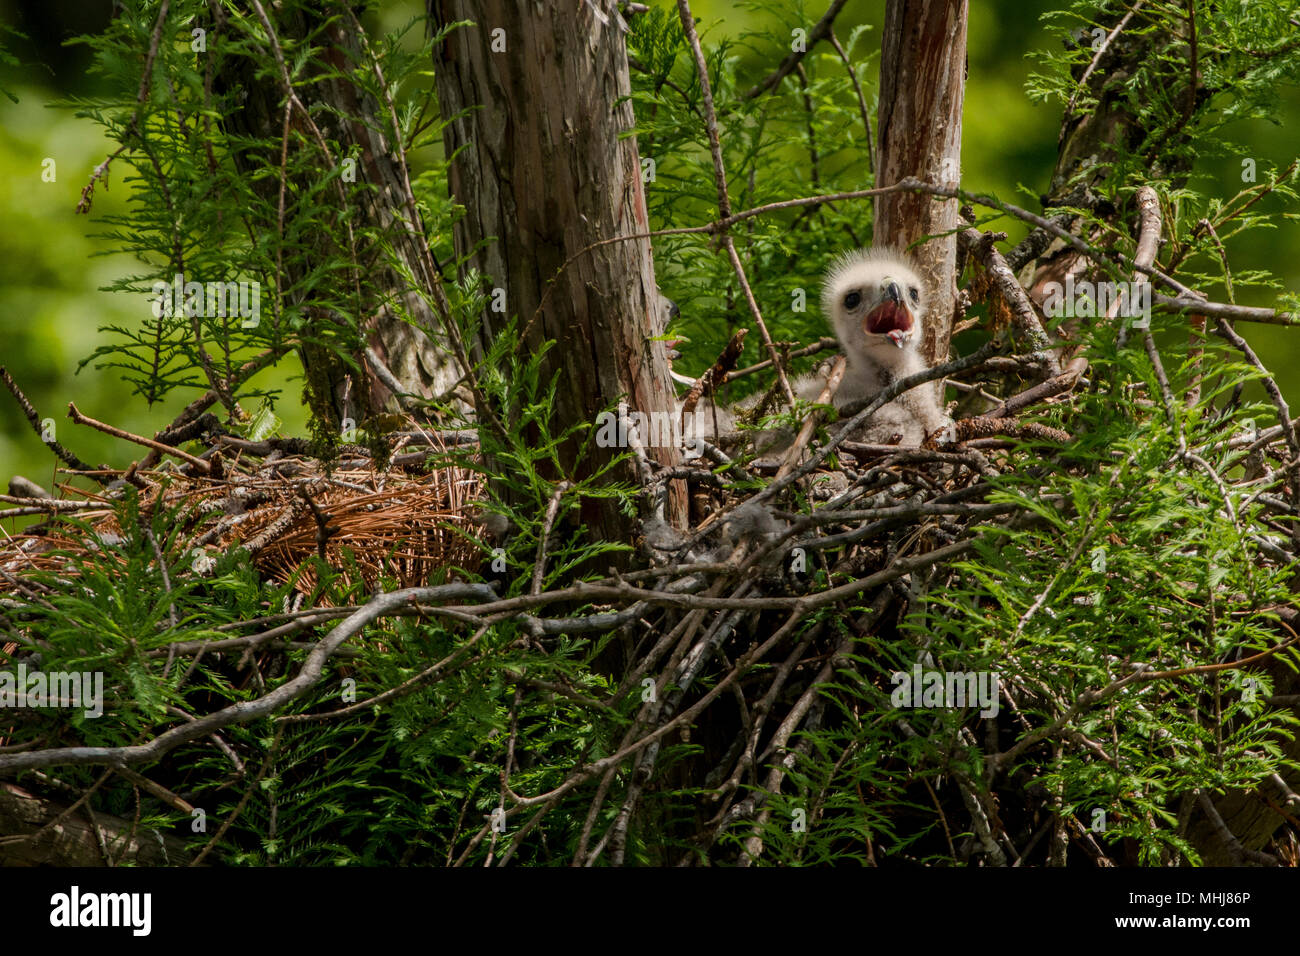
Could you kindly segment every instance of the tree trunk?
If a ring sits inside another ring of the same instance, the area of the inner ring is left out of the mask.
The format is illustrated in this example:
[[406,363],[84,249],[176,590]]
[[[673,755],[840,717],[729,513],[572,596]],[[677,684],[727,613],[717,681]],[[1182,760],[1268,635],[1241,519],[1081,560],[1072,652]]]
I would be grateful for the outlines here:
[[[312,67],[323,62],[332,72],[295,88],[326,140],[338,143],[338,154],[328,159],[337,165],[346,156],[356,156],[355,181],[373,185],[377,191],[353,190],[361,201],[351,218],[353,235],[383,234],[388,241],[397,269],[373,243],[346,252],[362,268],[367,291],[358,320],[365,332],[348,349],[362,376],[343,362],[327,347],[308,345],[301,350],[312,414],[333,429],[347,418],[358,424],[376,413],[399,410],[401,404],[365,352],[367,346],[406,393],[426,399],[449,391],[464,372],[454,358],[442,322],[425,298],[441,299],[440,277],[433,272],[421,221],[412,218],[404,159],[392,138],[392,125],[387,108],[347,76],[353,70],[369,70],[370,57],[349,17],[334,18],[314,52]],[[279,141],[284,117],[283,86],[256,75],[258,64],[252,58],[228,60],[217,78],[218,86],[244,89],[248,94],[243,107],[225,120],[228,131]],[[269,12],[282,44],[303,41],[315,27],[298,10],[277,19],[274,6]],[[237,152],[235,161],[250,171],[279,167],[279,150],[269,153]],[[298,109],[290,115],[291,127],[316,149]],[[310,319],[319,326],[338,323],[338,319],[309,308]],[[406,321],[386,300],[393,290],[412,321]],[[281,278],[282,287],[294,286],[304,277],[287,268]],[[278,192],[278,179],[268,177],[261,188]],[[313,188],[313,183],[289,183],[295,193]],[[330,241],[324,229],[313,238],[322,245]],[[413,276],[421,295],[401,275]],[[322,258],[339,251],[321,246]],[[349,298],[345,289],[337,298]]]
[[185,843],[174,835],[140,827],[131,821],[98,811],[91,817],[83,810],[69,814],[65,805],[33,794],[12,783],[0,783],[0,833],[11,839],[18,836],[28,838],[0,843],[0,866],[13,867],[32,866],[87,867],[132,864],[142,866],[174,866],[187,864],[192,860]]
[[[578,423],[594,423],[600,411],[622,399],[641,413],[670,412],[675,402],[664,345],[656,341],[658,300],[649,240],[629,239],[584,252],[592,243],[649,231],[634,125],[622,18],[608,0],[558,4],[520,4],[503,0],[430,0],[429,14],[436,25],[471,19],[475,25],[455,29],[434,51],[438,92],[444,116],[453,120],[444,131],[446,154],[456,156],[449,175],[452,194],[467,210],[455,229],[456,248],[504,299],[504,311],[486,310],[474,354],[480,360],[510,316],[518,317],[519,350],[535,353],[547,339],[556,343],[543,362],[543,380],[560,375],[552,434]],[[627,520],[609,500],[592,501],[581,516],[598,537],[627,539]],[[577,440],[562,445],[561,468],[579,478],[603,466],[622,449],[595,449],[579,464]],[[678,458],[675,448],[651,447],[649,454],[666,465]],[[629,467],[614,479],[633,477]],[[682,500],[673,497],[675,519]]]
[[[882,37],[881,78],[878,124],[877,186],[889,186],[909,176],[950,188],[960,184],[960,158],[966,63],[968,0],[888,0]],[[947,361],[956,293],[957,228],[960,224],[958,202],[910,192],[899,192],[876,197],[873,244],[904,249],[924,235],[947,233],[912,250],[912,257],[930,290],[921,348],[928,365]]]

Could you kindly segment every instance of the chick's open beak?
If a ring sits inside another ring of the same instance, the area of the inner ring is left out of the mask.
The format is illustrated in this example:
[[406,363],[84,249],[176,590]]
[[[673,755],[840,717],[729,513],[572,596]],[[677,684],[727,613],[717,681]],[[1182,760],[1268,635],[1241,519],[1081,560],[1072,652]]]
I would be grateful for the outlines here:
[[914,327],[914,318],[903,300],[900,287],[890,279],[883,287],[884,300],[863,318],[863,329],[867,334],[884,335],[900,349],[910,340]]

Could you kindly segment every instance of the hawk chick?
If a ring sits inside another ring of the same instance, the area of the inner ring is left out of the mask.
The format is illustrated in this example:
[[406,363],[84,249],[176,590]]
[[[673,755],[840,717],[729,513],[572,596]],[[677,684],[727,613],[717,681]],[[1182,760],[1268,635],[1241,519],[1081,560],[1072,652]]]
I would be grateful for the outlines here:
[[[869,399],[898,380],[926,369],[920,350],[925,314],[925,288],[921,280],[901,256],[885,249],[852,251],[833,262],[824,279],[821,306],[847,358],[846,370],[833,401],[837,409]],[[867,442],[918,445],[931,433],[950,424],[932,385],[909,390],[878,410],[852,438]],[[705,425],[715,419],[723,438],[735,438],[735,416],[745,408],[731,410],[700,403]],[[827,382],[827,367],[792,382],[792,390],[798,398],[815,402]],[[793,434],[780,430],[760,433],[755,440],[757,450],[765,455],[782,450],[793,441]]]
[[[831,266],[824,281],[821,303],[847,358],[847,368],[833,402],[837,408],[869,399],[898,380],[927,369],[920,352],[925,317],[925,285],[901,256],[888,250],[872,249],[846,253]],[[926,385],[907,391],[873,414],[857,438],[871,442],[899,442],[918,446],[929,434],[950,424],[933,387]],[[815,399],[825,383],[824,373],[801,378],[794,390],[800,397]]]

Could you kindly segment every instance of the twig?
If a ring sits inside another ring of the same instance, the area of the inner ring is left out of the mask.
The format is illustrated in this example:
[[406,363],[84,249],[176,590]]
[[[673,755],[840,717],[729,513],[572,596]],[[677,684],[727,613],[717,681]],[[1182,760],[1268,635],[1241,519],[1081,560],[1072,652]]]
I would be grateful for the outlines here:
[[1023,409],[1044,400],[1072,389],[1080,377],[1078,371],[1066,371],[1004,400],[1000,405],[984,413],[981,417],[1000,419],[1010,418]]
[[[732,215],[725,170],[719,137],[716,115],[706,62],[695,27],[688,0],[676,0],[679,16],[694,58],[700,85],[720,214],[723,220]],[[732,238],[727,230],[720,231],[721,241],[733,267],[749,308],[776,369],[779,381],[789,403],[793,405],[794,395],[754,296]],[[834,0],[842,6],[845,0]]]
[[1064,142],[1068,126],[1068,121],[1073,115],[1074,107],[1079,94],[1086,85],[1088,80],[1097,67],[1110,45],[1141,7],[1146,0],[1137,0],[1133,5],[1104,39],[1082,75],[1064,110],[1062,126],[1058,141],[1058,147]]
[[154,440],[133,434],[90,418],[84,415],[76,408],[75,403],[70,402],[68,408],[68,416],[74,423],[88,426],[112,436],[163,452],[183,460],[205,475],[210,473],[211,468],[208,462],[176,448]]
[[539,539],[530,592],[535,595],[541,593],[546,563],[546,557],[554,524],[558,514],[561,500],[571,485],[568,481],[561,481],[556,486],[552,494],[545,514],[541,533]]
[[[777,480],[782,479],[794,469],[825,414],[823,408],[818,408],[806,418],[794,442],[788,450],[777,474]],[[842,355],[836,359],[825,384],[816,401],[818,406],[828,406],[832,403],[846,370],[848,360]]]
[[998,293],[1010,312],[1012,324],[1033,350],[1046,356],[1044,365],[1048,377],[1057,375],[1060,371],[1055,354],[1051,350],[1051,342],[1024,290],[999,251],[994,246],[995,236],[972,228],[960,231],[959,239],[967,254],[982,266],[989,283]]
[[[44,441],[42,419],[21,390],[5,367],[0,366],[0,377],[15,399],[34,430]],[[45,442],[60,460],[76,471],[95,472],[95,467],[83,461],[55,440]],[[96,479],[102,484],[108,484],[108,479]]]
[[[744,94],[743,98],[747,100],[756,98],[777,85],[786,76],[796,69],[806,55],[816,43],[831,36],[831,30],[835,18],[845,5],[848,0],[832,0],[830,7],[808,34],[802,50],[795,50],[788,54],[771,74]],[[692,22],[691,31],[695,30]],[[707,110],[713,110],[710,105]]]
[[683,422],[686,415],[693,412],[702,394],[714,394],[722,383],[730,380],[735,375],[732,371],[743,350],[743,341],[749,330],[741,328],[735,332],[719,357],[696,381],[683,400],[682,405]]
[[342,529],[337,525],[330,525],[328,517],[316,502],[309,492],[306,483],[297,486],[297,493],[306,503],[313,515],[317,525],[316,540],[318,556],[322,562],[327,562],[327,546],[329,539]]
[[[144,63],[136,100],[136,108],[128,125],[124,140],[139,133],[142,110],[152,82],[152,71],[159,47],[164,26],[169,9],[169,0],[162,0],[150,38],[150,45]],[[105,178],[105,187],[107,191],[107,175],[111,162],[126,149],[126,141],[95,168],[87,185],[83,189],[75,212],[85,215],[90,211],[96,182],[101,178]]]
[[831,28],[827,33],[827,39],[840,57],[844,64],[855,92],[856,97],[864,127],[864,134],[865,140],[863,148],[868,164],[868,171],[874,176],[874,153],[873,138],[869,111],[864,94],[855,69],[846,51]]

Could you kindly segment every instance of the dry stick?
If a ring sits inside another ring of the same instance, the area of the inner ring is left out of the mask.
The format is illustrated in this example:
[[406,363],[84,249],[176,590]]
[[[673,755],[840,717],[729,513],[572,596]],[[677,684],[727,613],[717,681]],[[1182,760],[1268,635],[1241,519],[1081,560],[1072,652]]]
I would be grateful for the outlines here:
[[[840,642],[835,651],[825,663],[777,729],[765,753],[781,754],[781,758],[775,761],[764,784],[764,793],[769,797],[778,793],[786,773],[793,764],[788,762],[793,755],[785,750],[789,739],[808,713],[816,696],[822,694],[822,688],[832,677],[836,669],[847,661],[855,643],[859,638],[853,633],[848,633]],[[746,841],[743,856],[739,862],[741,866],[748,866],[757,860],[763,849],[762,827],[770,820],[772,809],[769,802],[759,814],[750,837]],[[858,633],[863,633],[882,613],[890,597],[886,589],[872,605],[869,620],[863,623]],[[757,734],[753,734],[752,742],[756,744]]]
[[287,168],[290,121],[293,110],[293,100],[286,96],[283,112],[278,194],[276,252],[275,295],[274,299],[275,303],[283,303],[281,283],[283,272],[282,266],[283,256],[287,178],[288,172]]
[[[0,510],[0,518],[4,518],[42,514],[55,514],[88,510],[102,510],[104,506],[97,502],[84,502],[60,500],[31,499],[32,503],[18,507]],[[0,496],[0,499],[7,499],[12,496]]]
[[[824,410],[819,408],[805,420],[795,441],[787,453],[776,475],[776,480],[782,479],[795,468],[807,445],[824,416]],[[847,362],[846,356],[841,355],[835,361],[824,387],[816,400],[816,404],[824,406],[831,404],[845,374]]]
[[[1300,510],[1300,482],[1295,471],[1300,462],[1300,445],[1288,405],[1272,375],[1268,372],[1251,347],[1233,328],[1230,323],[1221,318],[1217,320],[1216,332],[1240,351],[1250,365],[1260,372],[1264,388],[1278,411],[1279,421],[1291,460],[1285,469],[1290,472],[1293,506]],[[1300,546],[1300,524],[1296,524],[1292,531],[1293,540]]]
[[178,458],[186,462],[205,475],[211,470],[208,462],[187,453],[181,450],[154,440],[133,434],[90,418],[79,412],[74,403],[70,402],[68,408],[68,416],[74,423],[89,426],[112,436],[144,446]]
[[868,164],[869,171],[874,177],[874,152],[873,139],[869,112],[863,91],[856,72],[849,57],[832,29],[827,33],[827,39],[840,57],[844,64],[855,93],[864,127],[865,142],[864,147]]
[[999,419],[1012,417],[1021,410],[1038,402],[1070,390],[1074,387],[1079,378],[1078,371],[1067,371],[1008,398],[999,405],[978,417]]
[[216,640],[176,642],[144,652],[145,657],[179,656],[201,651],[212,653],[226,650],[256,648],[277,638],[350,614],[355,608],[343,608],[317,609],[301,613],[314,615],[285,623],[272,629],[248,636]]
[[562,497],[570,486],[570,482],[566,480],[558,483],[551,496],[545,515],[536,555],[530,593],[535,595],[541,592],[545,570],[547,550],[549,546],[552,530],[557,517]]
[[1012,323],[1034,351],[1043,355],[1050,378],[1061,371],[1050,340],[1030,300],[1000,252],[994,247],[995,235],[970,228],[959,232],[959,239],[966,248],[967,254],[980,263],[993,286],[1010,310]]
[[[718,198],[718,207],[723,220],[731,216],[731,209],[726,174],[720,143],[716,116],[707,66],[695,27],[688,0],[676,0],[679,16],[692,51],[701,88],[701,94]],[[789,403],[793,405],[794,395],[754,296],[729,231],[722,230],[720,236],[745,297],[776,370],[783,390]]]
[[122,767],[114,770],[118,775],[144,789],[179,812],[187,815],[193,813],[194,807],[178,795],[152,780],[128,768]]
[[[1004,257],[1012,273],[1018,273],[1026,264],[1042,255],[1051,243],[1052,237],[1047,231],[1035,227],[1022,240],[1005,253]],[[1059,227],[1064,228],[1075,220],[1076,216],[1071,213],[1061,213],[1050,218]]]
[[[1160,244],[1162,228],[1162,218],[1158,195],[1152,187],[1144,185],[1137,190],[1136,197],[1139,215],[1139,227],[1134,259],[1135,270],[1132,276],[1134,286],[1146,285],[1149,281],[1142,269],[1154,263]],[[1178,438],[1179,456],[1185,456],[1187,450],[1185,437],[1174,406],[1175,402],[1169,380],[1155,344],[1153,335],[1149,327],[1143,330],[1143,344],[1157,378],[1162,398],[1170,423]],[[1118,315],[1120,304],[1116,299],[1108,311],[1107,319],[1113,319]]]
[[[830,337],[822,337],[817,342],[789,352],[786,357],[790,359],[808,356],[829,349],[838,349],[840,344],[837,339]],[[772,362],[769,358],[750,366],[727,373],[719,384],[725,384],[739,378],[772,367]]]
[[[666,682],[671,672],[673,689],[657,704],[650,704],[649,721],[660,721],[666,715],[672,715],[690,690],[705,662],[714,655],[722,642],[733,633],[744,615],[736,610],[717,618],[705,634],[680,661],[671,662],[663,677]],[[593,850],[587,864],[594,864],[606,845],[611,845],[611,866],[623,866],[628,826],[645,786],[649,783],[660,748],[657,741],[642,752],[629,779],[625,800],[607,834]],[[741,594],[752,585],[743,581],[736,592]]]
[[[178,627],[178,620],[175,603],[172,597],[172,587],[166,561],[154,534],[151,528],[145,527],[145,534],[152,547],[161,575],[165,592],[168,597],[168,611],[170,624],[173,630]],[[170,665],[170,655],[168,665],[164,668],[163,677],[167,678],[167,671]]]
[[[152,82],[152,68],[158,52],[162,32],[169,9],[169,0],[162,0],[151,36],[149,49],[147,53],[137,94],[137,107],[128,125],[124,139],[139,131],[139,123],[141,112]],[[90,210],[96,181],[107,176],[111,162],[127,148],[125,141],[98,166],[93,171],[90,180],[83,189],[75,212],[86,215]]]
[[254,778],[250,781],[233,811],[223,822],[211,839],[191,862],[191,866],[199,866],[220,841],[243,811],[258,785],[271,768],[279,750],[284,730],[282,726],[277,728],[262,765]]
[[180,726],[173,727],[144,744],[110,747],[82,746],[31,751],[14,754],[0,754],[0,773],[53,765],[125,765],[156,760],[176,747],[210,734],[216,729],[236,723],[245,723],[274,712],[315,686],[321,678],[325,664],[344,642],[375,620],[394,610],[416,603],[432,602],[475,596],[484,597],[492,593],[487,586],[458,583],[433,587],[405,589],[376,596],[333,628],[309,653],[297,675],[261,697],[236,703]]
[[363,351],[364,358],[381,382],[393,393],[394,397],[405,410],[410,411],[417,405],[416,397],[407,391],[384,362],[380,358],[371,346],[367,345]]
[[[809,628],[775,671],[773,678],[763,696],[754,707],[746,731],[747,735],[745,745],[737,755],[732,771],[728,778],[707,797],[712,801],[720,804],[721,808],[709,824],[720,824],[714,827],[714,840],[736,804],[725,804],[739,787],[744,774],[758,759],[756,754],[759,738],[775,703],[796,667],[802,660],[809,645],[823,633],[823,627],[815,626]],[[883,589],[873,604],[872,612],[893,598],[890,591]]]
[[[679,645],[688,638],[684,636],[688,631],[692,634],[702,615],[700,611],[690,611],[677,622],[669,632],[663,635],[624,678],[622,683],[610,699],[611,705],[617,705],[627,694],[658,661],[671,645]],[[618,771],[617,765],[608,768],[602,776],[587,813],[571,866],[593,865],[596,855],[589,856],[587,850],[594,825]],[[633,740],[643,725],[641,718],[647,708],[643,706],[638,712],[637,720],[626,731],[619,745],[624,746]],[[671,660],[663,675],[656,683],[656,698],[659,694],[674,666]],[[715,593],[722,585],[716,581],[710,587],[710,593]]]
[[[1281,182],[1290,178],[1300,165],[1300,158],[1296,158],[1285,170],[1277,173],[1267,181],[1239,191],[1213,221],[1206,219],[1199,220],[1190,235],[1189,242],[1183,245],[1171,259],[1171,268],[1178,265],[1195,251],[1194,243],[1208,228],[1213,236],[1213,230],[1241,216],[1244,212],[1274,191]],[[1237,207],[1232,209],[1231,204],[1244,196],[1251,197]]]
[[1055,442],[1063,444],[1072,440],[1072,436],[1063,430],[1032,422],[1024,423],[1011,418],[999,418],[986,415],[973,418],[961,419],[953,424],[954,442],[959,444],[1000,435],[1017,438]]
[[1134,683],[1166,680],[1182,676],[1201,675],[1239,670],[1262,661],[1300,643],[1300,634],[1246,659],[1215,664],[1192,666],[1161,671],[1148,670],[1149,665],[1142,665],[1130,675],[1113,681],[1101,689],[1085,691],[1066,712],[1050,724],[1027,735],[1008,750],[990,757],[987,779],[990,783],[997,773],[1029,747],[1056,734],[1076,716],[1092,706],[1105,700]]
[[[42,419],[4,366],[0,366],[0,377],[15,399],[34,430],[44,441]],[[76,471],[95,472],[95,467],[86,463],[58,442],[52,439],[45,442],[60,460]],[[108,478],[97,478],[101,484],[107,484]]]
[[[180,412],[168,427],[159,432],[156,437],[172,432],[194,421],[206,412],[220,397],[214,389],[210,389],[193,401]],[[284,353],[284,349],[272,349],[264,352],[245,363],[227,382],[228,388],[237,381],[246,380],[257,372],[277,361]],[[158,449],[151,449],[139,463],[142,471],[155,467],[160,457]]]
[[[1240,524],[1231,496],[1219,475],[1208,462],[1188,449],[1186,439],[1176,408],[1176,400],[1149,327],[1143,330],[1144,349],[1153,367],[1161,392],[1161,398],[1178,441],[1178,456],[1181,461],[1203,471],[1216,487],[1222,499],[1225,510],[1236,532],[1236,538],[1249,577],[1251,565]],[[1137,190],[1136,199],[1139,209],[1139,230],[1134,259],[1136,266],[1150,266],[1155,260],[1161,240],[1162,220],[1158,195],[1152,187],[1144,185]],[[1147,284],[1146,275],[1136,270],[1133,276],[1134,285]],[[1117,314],[1119,306],[1117,301],[1108,312]],[[1289,422],[1289,414],[1283,409],[1283,420]]]
[[317,527],[315,538],[319,557],[322,562],[328,563],[327,552],[328,540],[341,530],[341,526],[329,524],[329,517],[319,506],[309,492],[306,483],[298,485],[296,490],[300,497],[306,502],[314,517]]
[[[797,68],[810,49],[821,40],[832,36],[831,30],[835,18],[845,5],[848,0],[833,0],[827,11],[808,34],[802,49],[789,53],[771,74],[744,94],[746,100],[754,99],[776,86],[783,79]],[[712,113],[712,107],[708,106],[707,111]],[[693,22],[691,28],[693,33]]]
[[[1189,317],[1189,327],[1188,362],[1192,369],[1185,399],[1186,407],[1193,407],[1201,398],[1203,341],[1207,327],[1206,317],[1201,314],[1194,314]],[[1225,291],[1230,303],[1235,304],[1231,272],[1228,262],[1226,250],[1218,235],[1214,225],[1209,219],[1204,218],[1198,221],[1197,230],[1206,229],[1215,244],[1224,272]]]
[[[1101,59],[1113,41],[1122,31],[1129,21],[1143,4],[1146,0],[1136,0],[1133,6],[1104,39],[1082,75],[1064,110],[1063,118],[1067,122],[1073,115],[1073,110],[1079,94],[1084,88],[1088,80],[1097,67]],[[1063,121],[1058,140],[1058,147],[1064,142],[1067,125]]]
[[[498,809],[504,812],[506,794],[509,790],[508,779],[513,767],[518,730],[518,711],[523,698],[523,685],[517,682],[510,712],[510,724],[506,750],[505,760],[499,774],[500,787],[499,792]],[[499,833],[498,828],[492,827],[491,843],[484,864],[485,868],[491,867],[495,856]]]
[[749,330],[741,328],[735,332],[719,357],[695,382],[682,402],[683,423],[687,414],[693,412],[700,398],[706,391],[711,395],[715,394],[719,386],[738,374],[732,371],[743,350],[743,341]]

